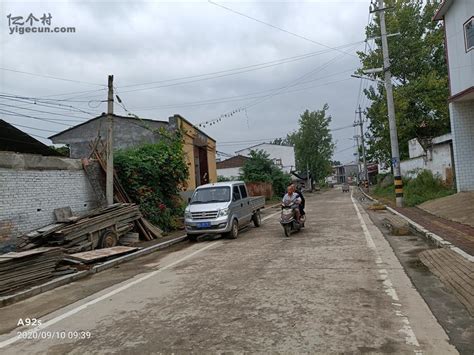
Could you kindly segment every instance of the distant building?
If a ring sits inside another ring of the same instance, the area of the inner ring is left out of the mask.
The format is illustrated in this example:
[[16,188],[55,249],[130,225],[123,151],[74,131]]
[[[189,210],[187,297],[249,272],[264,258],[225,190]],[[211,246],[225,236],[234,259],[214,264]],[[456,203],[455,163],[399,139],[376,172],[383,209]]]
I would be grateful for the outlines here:
[[409,177],[415,177],[423,170],[430,170],[434,175],[438,175],[442,180],[449,183],[453,183],[453,163],[452,156],[453,152],[452,145],[452,136],[450,133],[434,138],[431,142],[430,147],[425,151],[419,143],[417,139],[412,139],[408,142],[409,146],[409,159],[405,160],[401,162],[401,168],[402,176]]
[[295,169],[295,156],[294,147],[290,146],[279,145],[267,143],[263,143],[236,151],[236,155],[249,156],[251,151],[255,151],[262,150],[268,154],[270,159],[279,167],[285,172],[288,173]]
[[[193,190],[200,185],[217,181],[216,160],[216,141],[207,135],[180,115],[175,115],[169,118],[169,121],[158,121],[147,119],[140,119],[132,117],[114,115],[114,134],[113,139],[114,151],[156,142],[160,139],[159,129],[163,128],[172,131],[181,130],[183,134],[184,149],[189,168],[189,176],[185,190]],[[60,143],[68,145],[70,152],[70,157],[75,158],[89,157],[94,143],[98,137],[103,140],[107,135],[107,115],[103,114],[99,116],[49,137],[55,143]]]
[[220,176],[231,179],[238,179],[242,172],[242,168],[246,161],[250,158],[240,155],[238,155],[227,159],[217,162],[217,175]]
[[457,191],[474,191],[474,69],[474,0],[443,0],[433,20],[442,20],[444,24],[445,36],[446,58],[448,65],[449,83],[450,89],[449,106],[451,125]]
[[343,165],[333,166],[333,173],[332,177],[328,178],[327,181],[331,183],[341,184],[342,183],[350,183],[355,182],[358,174],[359,170],[357,163],[353,162]]

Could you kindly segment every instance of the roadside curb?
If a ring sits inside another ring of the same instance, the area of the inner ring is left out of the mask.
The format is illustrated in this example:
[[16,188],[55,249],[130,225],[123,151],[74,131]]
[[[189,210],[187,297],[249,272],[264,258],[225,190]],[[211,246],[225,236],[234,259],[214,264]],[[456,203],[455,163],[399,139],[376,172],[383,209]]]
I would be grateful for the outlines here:
[[12,295],[0,297],[0,308],[37,295],[78,280],[113,267],[124,262],[132,260],[141,256],[147,255],[159,250],[164,249],[187,239],[186,234],[167,241],[141,249],[129,254],[95,265],[89,270],[85,270],[72,274],[61,276],[51,280],[43,284],[35,286]]
[[411,228],[422,235],[426,238],[432,243],[438,247],[443,248],[448,248],[452,250],[470,262],[474,262],[474,256],[469,254],[445,240],[441,237],[415,222],[401,213],[386,205],[381,203],[376,199],[372,197],[359,188],[360,191],[364,196],[372,201],[376,202],[385,206],[386,209],[392,213],[406,220],[410,227]]

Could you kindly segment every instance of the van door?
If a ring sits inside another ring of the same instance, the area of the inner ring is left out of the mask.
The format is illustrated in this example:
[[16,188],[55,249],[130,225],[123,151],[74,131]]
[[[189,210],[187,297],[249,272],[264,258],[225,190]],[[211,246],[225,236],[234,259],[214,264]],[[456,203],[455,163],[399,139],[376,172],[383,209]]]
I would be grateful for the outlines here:
[[244,222],[245,223],[249,223],[251,220],[252,214],[252,210],[250,204],[250,199],[248,196],[247,189],[246,191],[246,186],[242,184],[243,185],[239,185],[239,188],[242,199],[243,206],[242,211],[242,218]]
[[232,189],[232,197],[231,210],[237,218],[240,226],[243,224],[242,222],[243,212],[242,214],[243,206],[243,202],[241,198],[240,191],[238,185],[234,185]]

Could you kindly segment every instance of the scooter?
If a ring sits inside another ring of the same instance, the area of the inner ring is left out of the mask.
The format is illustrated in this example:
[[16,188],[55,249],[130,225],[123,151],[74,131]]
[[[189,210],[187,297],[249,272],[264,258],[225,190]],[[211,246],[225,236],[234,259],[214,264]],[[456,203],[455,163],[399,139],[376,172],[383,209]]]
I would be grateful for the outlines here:
[[300,216],[300,222],[297,222],[296,217],[296,211],[291,205],[289,206],[282,204],[281,211],[280,224],[282,225],[286,237],[290,237],[290,233],[299,231],[300,229],[304,227],[305,219],[305,215]]

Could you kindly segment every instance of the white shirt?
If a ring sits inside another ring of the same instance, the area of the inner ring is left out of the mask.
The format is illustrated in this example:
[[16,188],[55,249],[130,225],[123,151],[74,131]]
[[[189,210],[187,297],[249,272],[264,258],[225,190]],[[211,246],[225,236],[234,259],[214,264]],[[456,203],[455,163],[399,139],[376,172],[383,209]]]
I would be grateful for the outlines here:
[[282,202],[286,205],[299,204],[301,203],[301,199],[299,195],[295,192],[292,192],[294,193],[290,196],[287,192],[284,196]]

